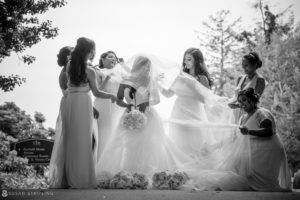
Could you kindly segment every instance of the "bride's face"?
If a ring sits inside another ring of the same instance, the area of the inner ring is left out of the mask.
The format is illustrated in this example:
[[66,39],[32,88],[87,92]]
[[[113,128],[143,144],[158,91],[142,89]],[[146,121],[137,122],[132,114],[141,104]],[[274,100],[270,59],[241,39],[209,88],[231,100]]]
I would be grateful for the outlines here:
[[151,72],[150,67],[150,63],[146,63],[148,64],[144,64],[142,67],[141,65],[142,69],[142,76],[146,77],[150,76],[150,70]]
[[194,68],[194,63],[195,61],[192,55],[190,54],[186,54],[184,60],[185,66],[187,69],[191,69]]
[[115,67],[113,66],[117,65],[116,64],[117,59],[113,53],[109,53],[106,57],[102,59],[103,64],[104,68],[110,69]]

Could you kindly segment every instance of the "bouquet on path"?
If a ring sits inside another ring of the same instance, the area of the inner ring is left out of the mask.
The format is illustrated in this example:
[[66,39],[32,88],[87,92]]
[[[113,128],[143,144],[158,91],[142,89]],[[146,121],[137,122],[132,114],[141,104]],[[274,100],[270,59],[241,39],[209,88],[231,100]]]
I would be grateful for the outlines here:
[[152,180],[153,181],[152,184],[153,188],[158,189],[170,189],[174,190],[179,189],[179,187],[185,184],[189,178],[187,174],[185,172],[181,171],[177,171],[173,173],[167,170],[168,171],[159,172],[154,174]]
[[133,186],[133,175],[129,172],[125,171],[121,171],[115,175],[114,176],[111,180],[110,183],[110,189],[131,189]]
[[132,174],[131,172],[125,171],[121,171],[119,172],[113,176],[102,176],[102,177],[98,182],[98,187],[102,189],[147,189],[149,182],[145,175],[144,174],[136,173]]

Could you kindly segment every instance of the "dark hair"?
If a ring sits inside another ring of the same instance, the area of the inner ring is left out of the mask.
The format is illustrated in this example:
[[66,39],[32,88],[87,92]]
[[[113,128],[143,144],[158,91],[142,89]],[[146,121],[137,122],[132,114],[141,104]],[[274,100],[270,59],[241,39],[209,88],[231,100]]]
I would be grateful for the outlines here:
[[71,59],[69,71],[68,71],[70,78],[71,83],[77,86],[86,81],[87,76],[85,70],[87,65],[88,55],[90,53],[94,50],[95,50],[95,43],[93,40],[83,37],[82,37],[77,40],[77,43],[71,55]]
[[262,66],[262,62],[259,57],[257,53],[255,52],[251,52],[243,56],[243,59],[245,59],[252,65],[256,66],[256,69],[260,68]]
[[238,94],[238,98],[243,95],[245,96],[251,101],[256,104],[259,102],[259,95],[256,93],[255,92],[253,88],[246,88],[248,89],[241,90]]
[[105,68],[104,67],[102,60],[103,59],[107,57],[109,53],[110,54],[114,54],[115,58],[116,57],[118,63],[118,58],[115,52],[111,51],[108,51],[106,52],[102,54],[101,54],[99,62],[99,68],[101,69]]
[[197,48],[190,48],[185,51],[183,59],[183,71],[187,73],[189,73],[189,68],[188,70],[185,66],[185,58],[186,54],[190,54],[193,56],[195,63],[195,75],[197,76],[202,75],[206,76],[209,82],[209,86],[212,87],[213,83],[213,82],[208,71],[204,62],[204,58],[202,52]]
[[67,65],[69,58],[68,60],[68,55],[69,57],[74,48],[69,46],[64,46],[66,47],[61,48],[57,56],[58,60],[57,61],[58,65],[62,67],[65,66],[66,66],[66,63]]

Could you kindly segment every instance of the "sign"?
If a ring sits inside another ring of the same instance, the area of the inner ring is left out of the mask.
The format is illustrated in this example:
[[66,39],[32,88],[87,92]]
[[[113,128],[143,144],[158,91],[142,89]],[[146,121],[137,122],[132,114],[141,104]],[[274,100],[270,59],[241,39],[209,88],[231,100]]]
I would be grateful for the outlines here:
[[19,141],[11,144],[10,148],[17,151],[17,156],[27,158],[29,164],[49,164],[50,162],[51,155],[53,146],[54,145],[54,141],[45,139],[36,139],[32,138],[34,139],[28,139]]

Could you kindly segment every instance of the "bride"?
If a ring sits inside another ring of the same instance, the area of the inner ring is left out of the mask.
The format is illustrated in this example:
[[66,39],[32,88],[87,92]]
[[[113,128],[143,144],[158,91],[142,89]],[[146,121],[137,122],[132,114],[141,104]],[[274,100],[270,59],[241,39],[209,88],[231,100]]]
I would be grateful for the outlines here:
[[130,75],[124,78],[119,88],[117,96],[119,106],[127,108],[124,114],[128,113],[133,109],[137,109],[144,114],[147,120],[146,125],[140,129],[130,130],[123,126],[121,118],[120,120],[118,129],[113,133],[105,147],[96,167],[97,174],[97,179],[101,179],[103,172],[109,172],[113,174],[123,170],[134,172],[142,173],[149,177],[150,177],[156,172],[163,170],[175,170],[179,165],[179,163],[187,162],[188,161],[183,154],[180,153],[170,141],[165,133],[162,120],[153,106],[159,103],[160,100],[156,83],[157,79],[152,69],[152,63],[147,57],[141,56],[137,56],[133,63]]

